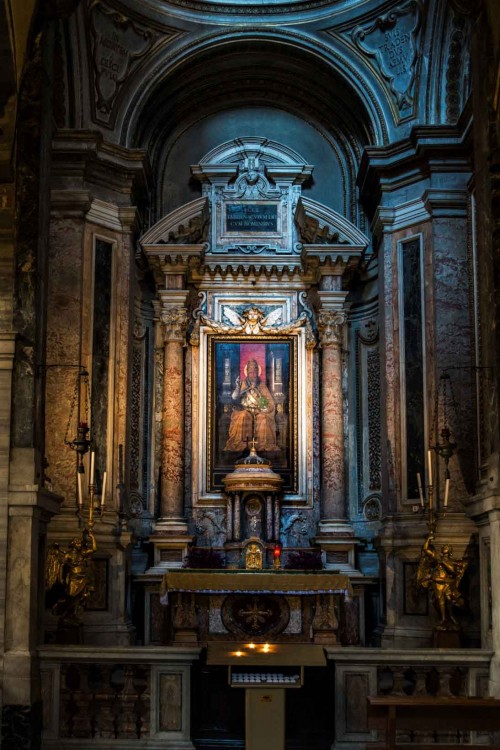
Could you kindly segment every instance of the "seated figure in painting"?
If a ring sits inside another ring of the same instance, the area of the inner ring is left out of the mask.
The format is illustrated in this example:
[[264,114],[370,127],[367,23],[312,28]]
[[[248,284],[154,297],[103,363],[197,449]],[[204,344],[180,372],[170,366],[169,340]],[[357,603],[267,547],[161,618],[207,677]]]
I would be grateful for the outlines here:
[[275,403],[271,393],[265,384],[261,381],[258,362],[254,359],[250,359],[244,369],[245,377],[242,383],[238,376],[235,382],[235,387],[232,393],[233,407],[229,429],[229,435],[224,450],[229,451],[239,452],[248,447],[254,433],[257,451],[275,451],[279,450],[276,440]]

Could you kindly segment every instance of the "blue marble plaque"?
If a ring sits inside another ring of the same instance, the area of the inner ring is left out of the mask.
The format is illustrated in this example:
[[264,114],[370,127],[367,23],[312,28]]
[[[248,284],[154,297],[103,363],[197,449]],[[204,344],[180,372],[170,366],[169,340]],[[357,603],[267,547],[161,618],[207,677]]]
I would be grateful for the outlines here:
[[278,208],[277,204],[265,203],[228,203],[226,206],[226,232],[251,233],[262,233],[267,234],[272,233],[276,233],[278,229]]

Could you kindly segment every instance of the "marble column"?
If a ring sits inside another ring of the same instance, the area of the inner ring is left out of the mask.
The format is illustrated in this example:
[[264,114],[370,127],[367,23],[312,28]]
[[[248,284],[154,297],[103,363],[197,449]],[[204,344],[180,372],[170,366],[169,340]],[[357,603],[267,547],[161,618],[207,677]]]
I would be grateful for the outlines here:
[[[161,484],[160,519],[157,526],[166,526],[177,531],[185,528],[185,522],[183,517],[184,495],[184,452],[185,448],[184,431],[184,348],[187,323],[187,312],[185,306],[178,304],[162,308],[161,316],[164,332],[163,417]],[[183,292],[184,298],[187,293]]]
[[321,404],[322,476],[321,480],[322,494],[322,503],[321,514],[322,520],[346,520],[345,495],[344,440],[342,382],[342,346],[344,325],[346,320],[346,314],[343,310],[327,308],[320,311],[318,317],[318,328],[322,353]]
[[340,285],[341,278],[326,277],[322,281],[322,288],[318,293],[320,308],[317,318],[322,360],[321,386],[321,500],[320,521],[316,541],[320,546],[324,554],[326,568],[335,568],[347,574],[359,573],[355,567],[355,548],[354,531],[348,519],[346,499],[342,373],[342,354],[345,324],[347,319],[345,304],[346,292],[334,287]]

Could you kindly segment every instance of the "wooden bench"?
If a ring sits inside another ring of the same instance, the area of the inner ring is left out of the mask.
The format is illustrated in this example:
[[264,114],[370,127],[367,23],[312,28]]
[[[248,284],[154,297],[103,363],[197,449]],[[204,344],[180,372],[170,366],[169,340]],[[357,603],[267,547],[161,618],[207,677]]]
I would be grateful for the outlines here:
[[500,750],[500,742],[493,745],[459,743],[455,744],[425,743],[396,743],[396,730],[412,730],[450,732],[465,731],[500,732],[500,700],[486,698],[466,697],[414,697],[378,696],[368,698],[368,726],[370,730],[386,731],[386,743],[368,744],[370,748],[380,747],[389,750],[400,750],[412,748],[419,750],[425,750],[432,747],[436,750],[456,750],[461,747],[477,750],[482,750],[486,747],[494,747]]

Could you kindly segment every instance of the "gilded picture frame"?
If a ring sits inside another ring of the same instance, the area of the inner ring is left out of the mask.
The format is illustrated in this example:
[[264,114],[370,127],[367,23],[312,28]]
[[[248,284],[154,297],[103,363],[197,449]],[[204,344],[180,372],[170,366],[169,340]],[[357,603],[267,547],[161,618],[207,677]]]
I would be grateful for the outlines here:
[[222,479],[249,453],[250,443],[254,438],[257,454],[270,461],[272,467],[284,480],[284,491],[291,493],[297,493],[298,454],[297,405],[297,336],[260,336],[208,335],[207,419],[207,487],[211,493],[223,490]]

